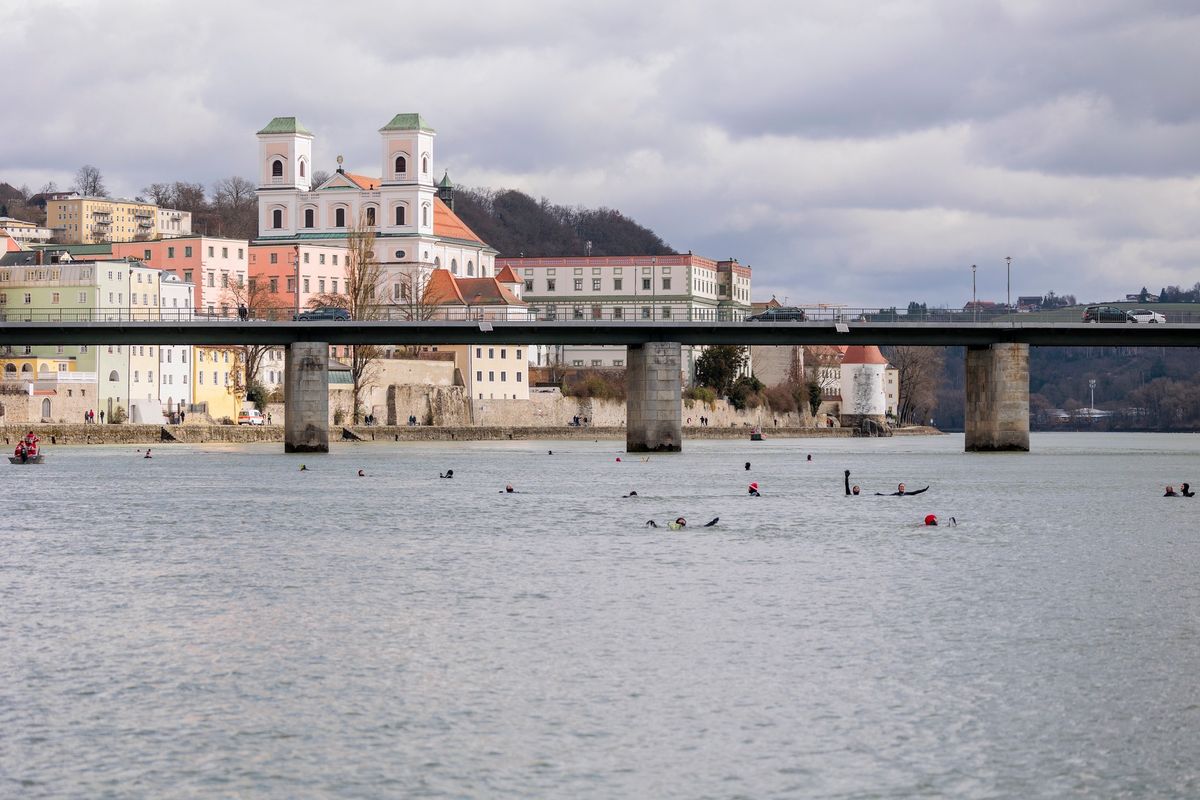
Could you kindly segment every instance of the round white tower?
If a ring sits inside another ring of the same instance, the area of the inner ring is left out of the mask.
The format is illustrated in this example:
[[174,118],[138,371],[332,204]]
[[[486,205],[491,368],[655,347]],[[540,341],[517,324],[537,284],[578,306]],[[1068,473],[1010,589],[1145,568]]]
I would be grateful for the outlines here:
[[871,418],[883,423],[886,412],[886,396],[884,380],[884,372],[889,364],[876,345],[862,346],[849,346],[841,362],[842,425],[857,426],[863,418]]

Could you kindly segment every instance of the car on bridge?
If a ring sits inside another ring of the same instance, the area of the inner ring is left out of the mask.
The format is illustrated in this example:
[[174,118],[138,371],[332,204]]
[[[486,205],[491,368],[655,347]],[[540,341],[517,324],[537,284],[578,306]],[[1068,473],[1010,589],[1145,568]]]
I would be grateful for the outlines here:
[[757,321],[767,322],[790,321],[805,321],[807,317],[803,309],[795,307],[782,307],[772,308],[746,318],[746,322]]
[[347,309],[335,307],[319,307],[304,311],[292,316],[294,321],[320,321],[324,320],[339,321],[347,321],[351,319],[351,315]]
[[1086,307],[1081,320],[1086,323],[1131,323],[1136,321],[1125,310],[1112,306],[1093,305]]
[[1146,309],[1136,309],[1128,312],[1128,316],[1133,322],[1141,324],[1161,324],[1166,323],[1166,318],[1164,314]]

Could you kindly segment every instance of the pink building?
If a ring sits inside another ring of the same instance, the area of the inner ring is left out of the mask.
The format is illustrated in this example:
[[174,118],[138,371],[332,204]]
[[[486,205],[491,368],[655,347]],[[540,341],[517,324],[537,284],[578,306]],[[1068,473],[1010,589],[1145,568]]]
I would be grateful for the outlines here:
[[199,314],[236,314],[236,302],[228,289],[232,286],[243,285],[248,277],[248,255],[249,245],[248,241],[197,235],[172,239],[137,242],[112,242],[112,256],[119,258],[135,258],[152,267],[173,272],[185,282],[194,283],[194,304]]
[[256,243],[250,246],[249,265],[249,276],[261,289],[265,289],[269,298],[269,304],[289,313],[308,306],[309,302],[323,294],[344,294],[348,251],[347,247],[330,244],[311,245],[307,244]]

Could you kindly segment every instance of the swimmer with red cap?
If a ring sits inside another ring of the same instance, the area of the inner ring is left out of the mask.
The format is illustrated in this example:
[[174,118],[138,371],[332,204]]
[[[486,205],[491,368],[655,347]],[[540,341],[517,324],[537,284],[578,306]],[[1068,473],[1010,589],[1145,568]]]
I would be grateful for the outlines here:
[[748,495],[755,497],[760,497],[759,487],[757,482],[753,482],[749,484],[748,491]]

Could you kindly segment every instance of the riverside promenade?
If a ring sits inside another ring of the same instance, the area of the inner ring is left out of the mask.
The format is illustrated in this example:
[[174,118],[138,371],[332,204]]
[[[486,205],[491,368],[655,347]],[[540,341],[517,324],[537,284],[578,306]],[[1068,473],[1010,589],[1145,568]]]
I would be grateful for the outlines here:
[[[11,446],[29,430],[35,431],[45,445],[182,444],[283,442],[284,426],[243,426],[196,424],[174,425],[130,424],[52,424],[0,425],[0,442]],[[329,428],[331,440],[353,442],[421,441],[554,440],[571,440],[624,439],[625,427],[523,426],[333,426]],[[852,438],[856,432],[850,428],[779,427],[763,429],[764,438]],[[749,439],[750,427],[715,427],[685,426],[683,436],[689,439]],[[942,432],[926,425],[894,430],[895,436],[936,435]]]

